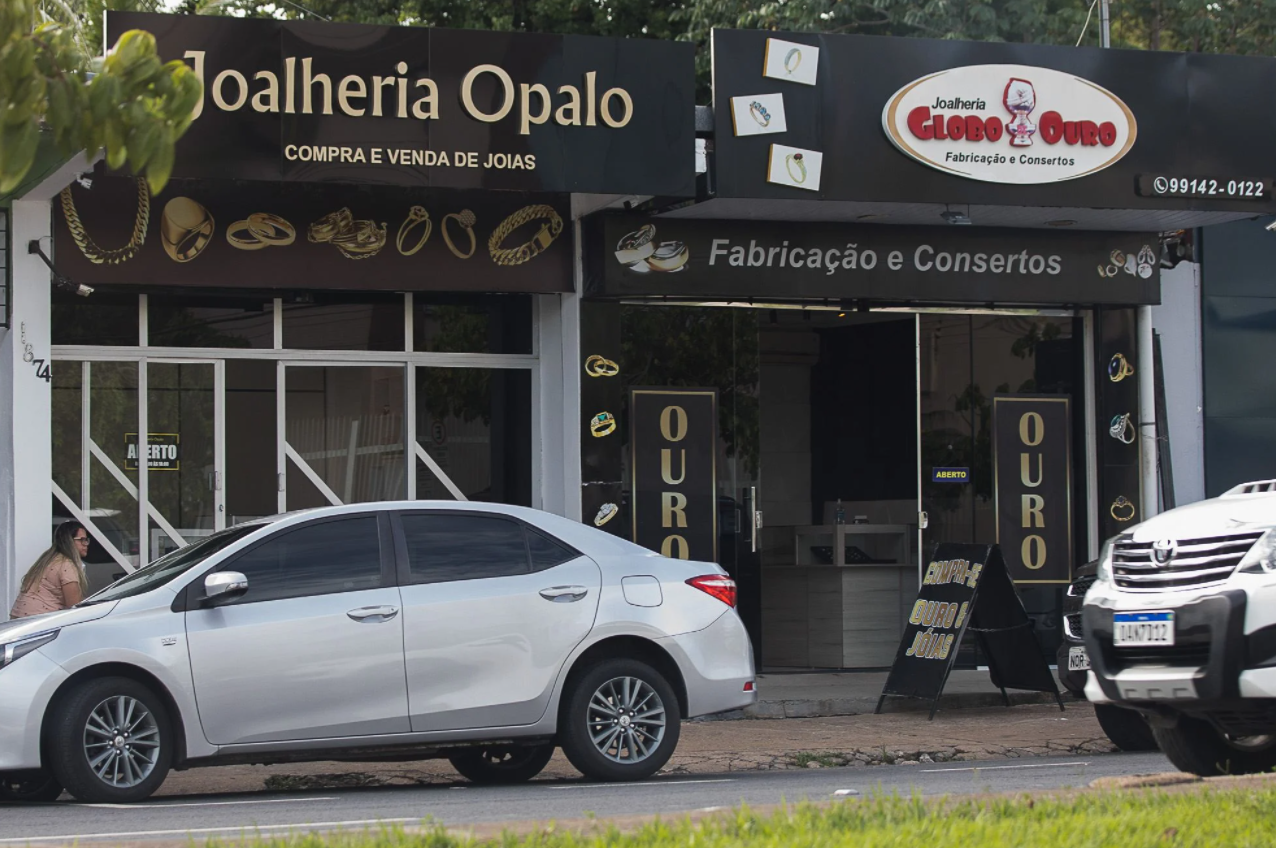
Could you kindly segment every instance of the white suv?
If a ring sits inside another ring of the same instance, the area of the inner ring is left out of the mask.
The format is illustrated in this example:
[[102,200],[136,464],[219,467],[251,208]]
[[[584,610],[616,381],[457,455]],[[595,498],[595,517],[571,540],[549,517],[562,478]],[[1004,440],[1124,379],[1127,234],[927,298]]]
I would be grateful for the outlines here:
[[1112,703],[1138,710],[1148,717],[1160,748],[1178,768],[1203,775],[1268,771],[1276,767],[1276,479],[1240,485],[1219,497],[1167,511],[1107,541],[1101,554],[1097,580],[1085,597],[1083,620],[1086,645],[1092,667],[1086,686],[1086,698],[1095,703]]

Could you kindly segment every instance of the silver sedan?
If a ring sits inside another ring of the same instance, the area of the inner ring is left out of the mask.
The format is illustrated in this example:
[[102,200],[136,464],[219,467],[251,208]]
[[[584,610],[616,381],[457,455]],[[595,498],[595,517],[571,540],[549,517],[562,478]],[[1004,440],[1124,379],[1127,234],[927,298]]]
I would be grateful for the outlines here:
[[681,719],[740,708],[756,701],[751,645],[735,609],[735,583],[715,564],[668,559],[590,527],[540,511],[500,505],[418,501],[323,508],[236,525],[167,555],[69,610],[0,624],[0,800],[53,800],[63,789],[87,802],[129,802],[148,798],[173,768],[328,759],[446,757],[462,775],[480,784],[525,781],[540,773],[557,746],[589,779],[646,779],[665,764],[677,745]]

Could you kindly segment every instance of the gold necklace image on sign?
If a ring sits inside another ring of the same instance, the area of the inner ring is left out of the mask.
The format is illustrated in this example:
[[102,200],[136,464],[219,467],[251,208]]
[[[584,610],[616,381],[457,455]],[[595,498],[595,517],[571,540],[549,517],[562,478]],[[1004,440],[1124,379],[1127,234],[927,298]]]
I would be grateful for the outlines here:
[[[460,259],[468,259],[474,254],[477,244],[473,228],[477,220],[475,215],[471,210],[465,209],[458,213],[450,213],[444,216],[441,225],[441,230],[444,241],[451,252]],[[448,228],[449,220],[455,220],[462,229],[469,237],[470,247],[468,252],[462,253],[451,239]]]
[[138,208],[130,241],[124,247],[115,249],[104,249],[97,245],[88,234],[78,214],[69,185],[60,192],[61,206],[67,226],[75,243],[84,256],[92,263],[114,265],[127,261],[135,256],[144,244],[149,223],[150,203],[150,193],[145,179],[138,178]]
[[[510,266],[522,264],[529,261],[548,248],[563,230],[563,221],[557,212],[545,203],[525,207],[516,211],[499,224],[490,237],[488,243],[489,251],[494,262],[499,265]],[[519,227],[543,218],[545,221],[535,235],[524,244],[511,248],[501,248],[502,242]]]
[[[407,217],[400,226],[396,238],[396,246],[400,254],[407,256],[414,255],[427,243],[432,233],[433,224],[425,207],[417,205],[411,207]],[[422,225],[421,233],[416,242],[409,247],[404,247],[409,234],[417,225]]]
[[195,259],[209,244],[215,231],[215,221],[208,209],[189,197],[178,196],[169,200],[163,210],[160,228],[161,243],[166,253],[176,262],[184,263]]
[[241,250],[251,251],[273,246],[286,246],[295,242],[296,232],[292,224],[282,217],[271,213],[255,212],[246,218],[235,222],[227,227],[226,240],[234,247]]

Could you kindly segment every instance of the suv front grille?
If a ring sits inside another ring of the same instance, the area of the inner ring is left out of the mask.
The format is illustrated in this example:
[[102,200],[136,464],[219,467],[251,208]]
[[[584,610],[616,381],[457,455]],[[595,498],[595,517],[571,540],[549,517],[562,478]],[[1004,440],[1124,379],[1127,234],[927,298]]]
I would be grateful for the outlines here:
[[1227,579],[1260,536],[1262,532],[1248,532],[1204,538],[1178,540],[1172,557],[1166,564],[1159,564],[1153,558],[1153,542],[1117,541],[1113,551],[1113,578],[1117,586],[1123,589],[1138,591],[1159,591],[1189,589],[1221,582]]
[[1075,639],[1084,639],[1083,618],[1082,613],[1074,613],[1065,616],[1065,635]]

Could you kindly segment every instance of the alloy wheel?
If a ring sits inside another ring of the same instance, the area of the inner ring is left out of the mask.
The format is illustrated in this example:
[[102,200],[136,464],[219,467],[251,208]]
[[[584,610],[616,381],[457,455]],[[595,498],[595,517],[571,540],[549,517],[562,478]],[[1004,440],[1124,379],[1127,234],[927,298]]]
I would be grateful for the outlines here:
[[666,730],[666,711],[662,700],[654,688],[641,678],[626,676],[609,679],[597,688],[590,699],[587,715],[589,733],[594,745],[604,758],[617,763],[630,764],[645,761],[660,745]]
[[83,739],[84,751],[91,769],[101,781],[109,786],[123,789],[132,788],[143,782],[153,772],[160,753],[160,732],[155,718],[145,704],[131,696],[117,695],[101,701],[90,713],[85,727]]

